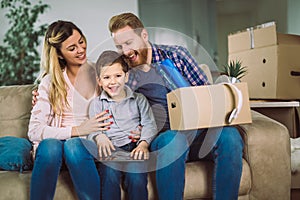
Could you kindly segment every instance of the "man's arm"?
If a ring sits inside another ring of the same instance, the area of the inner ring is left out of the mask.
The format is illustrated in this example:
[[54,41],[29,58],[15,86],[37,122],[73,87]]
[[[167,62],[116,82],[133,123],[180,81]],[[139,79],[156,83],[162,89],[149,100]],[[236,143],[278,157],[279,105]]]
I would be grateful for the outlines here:
[[180,66],[181,66],[179,70],[181,71],[181,72],[187,79],[190,83],[192,85],[197,86],[202,85],[206,85],[210,84],[207,77],[205,73],[201,68],[193,57],[187,49],[183,47],[179,47],[177,51],[177,56],[174,57],[175,63],[177,67]]

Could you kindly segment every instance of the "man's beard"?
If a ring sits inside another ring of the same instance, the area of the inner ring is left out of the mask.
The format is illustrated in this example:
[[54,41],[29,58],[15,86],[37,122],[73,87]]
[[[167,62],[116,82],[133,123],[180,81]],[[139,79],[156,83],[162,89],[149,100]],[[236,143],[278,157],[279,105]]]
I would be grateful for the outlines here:
[[139,51],[135,50],[134,51],[135,55],[139,55],[138,56],[139,59],[135,62],[131,62],[133,61],[129,60],[129,66],[133,68],[141,65],[147,64],[148,50],[147,48],[144,48]]

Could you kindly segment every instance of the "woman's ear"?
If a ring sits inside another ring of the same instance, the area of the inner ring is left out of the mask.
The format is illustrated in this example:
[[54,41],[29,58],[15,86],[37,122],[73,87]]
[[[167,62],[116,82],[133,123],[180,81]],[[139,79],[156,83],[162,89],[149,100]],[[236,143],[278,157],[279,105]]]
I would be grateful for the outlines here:
[[96,75],[96,80],[99,86],[101,87],[102,86],[100,78]]
[[64,60],[63,56],[59,53],[58,55],[57,55],[60,60]]

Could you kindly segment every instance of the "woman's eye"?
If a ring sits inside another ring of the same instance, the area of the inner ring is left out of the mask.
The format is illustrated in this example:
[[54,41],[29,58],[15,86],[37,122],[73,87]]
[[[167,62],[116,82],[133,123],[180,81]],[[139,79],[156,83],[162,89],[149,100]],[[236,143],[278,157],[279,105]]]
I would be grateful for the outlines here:
[[120,52],[122,50],[122,46],[120,45],[116,45],[116,47]]

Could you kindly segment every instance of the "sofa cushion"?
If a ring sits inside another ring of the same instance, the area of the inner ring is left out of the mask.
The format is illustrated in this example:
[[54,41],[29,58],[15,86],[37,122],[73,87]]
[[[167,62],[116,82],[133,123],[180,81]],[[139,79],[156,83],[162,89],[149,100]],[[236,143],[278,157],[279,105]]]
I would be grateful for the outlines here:
[[4,86],[0,87],[0,111],[1,109],[0,116],[0,136],[11,136],[22,137],[27,138],[28,124],[29,122],[31,109],[32,91],[36,86],[32,84],[33,85],[24,85]]
[[11,136],[0,137],[0,169],[6,170],[9,171],[18,171],[23,172],[23,170],[31,170],[33,165],[30,152],[32,147],[32,146],[28,139],[15,137]]

